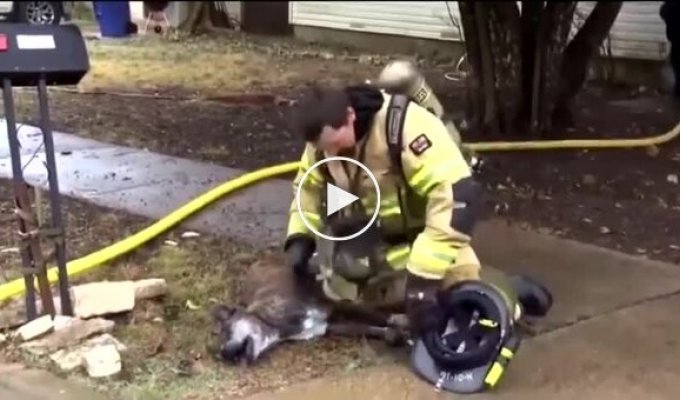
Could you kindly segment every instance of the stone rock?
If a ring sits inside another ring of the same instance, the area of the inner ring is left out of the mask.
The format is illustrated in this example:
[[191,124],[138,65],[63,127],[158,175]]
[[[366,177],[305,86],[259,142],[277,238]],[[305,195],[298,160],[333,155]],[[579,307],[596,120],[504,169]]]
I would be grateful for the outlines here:
[[109,345],[113,345],[118,352],[123,352],[127,350],[127,347],[110,334],[103,334],[90,339],[77,348],[71,350],[67,349],[62,349],[50,355],[50,359],[58,366],[61,371],[66,372],[71,372],[83,366],[85,362],[85,354],[91,350],[97,347]]
[[135,300],[139,300],[148,299],[159,297],[165,295],[168,291],[168,287],[165,279],[159,279],[149,279],[139,280],[134,282],[134,294]]
[[119,373],[122,369],[122,364],[120,355],[116,348],[113,344],[97,346],[87,351],[83,356],[85,365],[89,376],[93,378],[98,378],[111,376]]
[[53,330],[54,326],[53,320],[51,315],[44,315],[40,317],[33,320],[22,326],[17,330],[16,335],[24,342],[32,340],[41,336]]
[[115,323],[109,320],[98,318],[86,320],[75,319],[68,326],[41,339],[25,343],[20,347],[23,349],[35,355],[43,355],[52,353],[63,348],[72,347],[80,344],[83,340],[100,333],[109,333],[113,330]]
[[61,315],[55,315],[54,319],[53,320],[54,327],[54,331],[58,331],[66,328],[72,324],[77,320],[77,318]]
[[0,346],[4,344],[8,339],[7,335],[0,333]]
[[81,348],[74,350],[70,351],[65,349],[60,350],[50,355],[50,358],[54,364],[58,367],[60,371],[65,372],[71,372],[79,368],[83,365],[83,354]]
[[135,284],[131,281],[103,281],[74,286],[71,291],[74,313],[78,318],[87,318],[130,311],[134,308],[135,300]]
[[119,352],[123,352],[127,351],[127,347],[117,339],[109,333],[106,333],[93,337],[85,342],[83,346],[88,347],[93,347],[101,345],[110,345],[110,344],[114,345]]

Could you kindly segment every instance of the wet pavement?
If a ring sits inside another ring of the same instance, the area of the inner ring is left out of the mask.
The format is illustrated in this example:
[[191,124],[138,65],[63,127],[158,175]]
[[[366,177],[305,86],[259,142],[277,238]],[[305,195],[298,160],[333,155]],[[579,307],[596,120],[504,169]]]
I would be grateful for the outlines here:
[[[555,294],[555,306],[550,316],[539,324],[541,335],[525,342],[500,391],[495,397],[504,399],[581,398],[585,399],[607,397],[623,399],[646,397],[657,399],[676,398],[680,385],[672,376],[680,366],[676,337],[680,327],[676,312],[680,301],[680,267],[520,229],[498,220],[488,220],[480,224],[474,243],[482,261],[504,270],[526,273],[541,280]],[[243,172],[238,170],[80,139],[66,134],[59,134],[54,137],[60,152],[57,158],[60,184],[64,193],[99,204],[154,218],[160,218],[198,195]],[[254,185],[220,201],[184,223],[183,227],[266,244],[281,241],[292,194],[290,182],[274,179]],[[253,398],[277,399],[322,397],[329,399],[357,396],[363,399],[406,399],[435,398],[431,389],[421,383],[404,368],[396,365],[339,377],[330,377]],[[44,186],[46,177],[40,154],[26,166],[26,177],[32,183]],[[38,144],[30,135],[30,129],[23,128],[21,134],[25,164]],[[11,173],[6,151],[0,140],[0,177],[8,177]]]
[[[244,172],[240,170],[152,153],[143,150],[111,145],[57,132],[54,136],[60,190],[63,194],[90,201],[98,205],[120,209],[136,214],[156,219],[160,218],[199,195]],[[210,206],[211,211],[199,214],[183,224],[189,228],[217,233],[243,240],[266,242],[281,240],[286,222],[288,203],[292,197],[290,183],[279,179],[253,185],[246,191],[239,191]],[[40,134],[37,128],[20,124],[19,139],[22,145],[22,165],[26,182],[45,188],[47,184],[47,171],[44,165],[45,155]],[[4,120],[0,132],[0,177],[12,177]],[[287,195],[288,199],[284,202],[276,201]]]

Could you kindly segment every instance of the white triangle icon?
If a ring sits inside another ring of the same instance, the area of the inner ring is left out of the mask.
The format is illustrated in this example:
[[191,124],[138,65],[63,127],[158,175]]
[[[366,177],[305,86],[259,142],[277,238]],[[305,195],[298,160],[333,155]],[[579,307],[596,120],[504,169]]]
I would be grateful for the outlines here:
[[327,201],[326,214],[328,216],[349,205],[360,198],[350,193],[331,184],[327,183],[326,186],[327,191],[326,196]]

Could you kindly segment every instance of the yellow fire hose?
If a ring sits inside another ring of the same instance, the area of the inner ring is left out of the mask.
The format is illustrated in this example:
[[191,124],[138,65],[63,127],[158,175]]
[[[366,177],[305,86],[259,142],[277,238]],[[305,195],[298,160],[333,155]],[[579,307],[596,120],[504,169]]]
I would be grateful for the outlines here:
[[[265,168],[244,174],[217,187],[195,198],[148,227],[118,242],[80,258],[67,263],[67,271],[69,276],[75,276],[81,274],[115,259],[139,247],[160,235],[198,211],[219,199],[237,190],[241,189],[259,181],[286,174],[296,172],[299,166],[299,161],[295,161]],[[465,147],[474,152],[537,150],[570,149],[579,148],[623,148],[646,147],[665,143],[677,137],[680,133],[680,122],[671,130],[661,135],[637,139],[537,141],[517,142],[488,142],[464,144]],[[0,303],[23,294],[25,290],[24,279],[17,279],[0,285]],[[50,283],[55,283],[58,279],[56,266],[48,269],[48,279]]]

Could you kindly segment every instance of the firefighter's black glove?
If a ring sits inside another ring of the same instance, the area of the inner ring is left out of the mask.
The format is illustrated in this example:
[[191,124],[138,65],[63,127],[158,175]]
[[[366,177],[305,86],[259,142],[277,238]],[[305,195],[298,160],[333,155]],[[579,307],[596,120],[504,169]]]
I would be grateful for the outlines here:
[[288,266],[292,269],[296,277],[302,279],[307,279],[312,273],[309,269],[309,261],[315,249],[315,243],[313,239],[304,235],[296,235],[287,239],[284,248],[286,254]]
[[434,279],[426,279],[407,272],[405,307],[411,333],[415,337],[422,336],[424,333],[439,329],[446,324],[446,317],[437,300],[437,294],[441,286],[442,281]]

